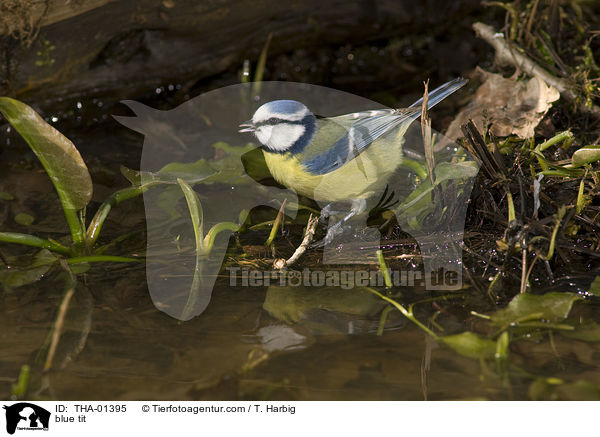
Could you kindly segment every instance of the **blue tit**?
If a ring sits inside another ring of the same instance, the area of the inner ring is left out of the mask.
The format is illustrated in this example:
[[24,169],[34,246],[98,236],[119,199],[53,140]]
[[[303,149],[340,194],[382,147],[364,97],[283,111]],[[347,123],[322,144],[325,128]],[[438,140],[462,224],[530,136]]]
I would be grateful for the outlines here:
[[[411,123],[421,115],[422,98],[407,108],[364,111],[326,118],[317,118],[303,103],[292,100],[278,100],[267,102],[257,109],[250,121],[240,126],[240,132],[252,132],[260,143],[268,167],[274,179],[297,193],[311,198],[322,205],[327,204],[322,213],[329,214],[332,203],[346,201],[352,204],[350,211],[340,223],[365,210],[367,199],[381,195],[390,176],[403,164],[403,137]],[[431,91],[428,96],[428,108],[432,107],[466,84],[467,79],[457,78]],[[325,240],[330,241],[339,229],[329,232]]]

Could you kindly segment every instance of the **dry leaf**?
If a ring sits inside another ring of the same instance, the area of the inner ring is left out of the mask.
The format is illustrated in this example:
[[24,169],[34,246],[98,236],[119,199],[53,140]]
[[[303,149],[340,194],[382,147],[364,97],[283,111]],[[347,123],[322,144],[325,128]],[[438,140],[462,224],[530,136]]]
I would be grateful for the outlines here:
[[479,87],[472,101],[454,120],[449,127],[446,136],[452,139],[462,136],[460,126],[471,118],[481,131],[485,131],[484,119],[491,124],[490,130],[494,135],[503,137],[513,134],[523,139],[533,137],[535,129],[554,102],[559,98],[560,94],[556,88],[547,85],[541,78],[537,77],[527,80],[518,80],[514,77],[508,78],[478,69],[479,74],[484,78],[483,84]]

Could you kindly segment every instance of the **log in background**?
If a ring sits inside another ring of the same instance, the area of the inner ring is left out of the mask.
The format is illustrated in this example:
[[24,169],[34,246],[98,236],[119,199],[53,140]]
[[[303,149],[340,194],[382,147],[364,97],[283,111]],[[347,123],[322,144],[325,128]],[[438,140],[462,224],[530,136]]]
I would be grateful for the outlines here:
[[241,66],[244,59],[256,60],[269,33],[274,33],[269,56],[300,48],[312,49],[325,45],[353,43],[360,44],[395,36],[405,36],[417,32],[445,32],[480,6],[478,0],[449,1],[445,0],[365,0],[357,1],[325,0],[203,0],[0,0],[0,93],[39,102],[59,96],[68,98],[83,94],[95,94],[111,91],[127,90],[127,95],[132,96],[170,80],[201,80]]

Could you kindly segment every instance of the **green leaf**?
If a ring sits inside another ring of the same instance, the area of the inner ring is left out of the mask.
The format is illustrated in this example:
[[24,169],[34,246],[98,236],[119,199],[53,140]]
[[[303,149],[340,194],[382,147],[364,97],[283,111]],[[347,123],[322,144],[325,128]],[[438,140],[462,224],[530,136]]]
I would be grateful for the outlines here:
[[177,181],[185,197],[192,222],[195,238],[195,242],[197,251],[202,251],[204,248],[203,241],[204,237],[203,224],[203,213],[201,204],[196,193],[191,186],[182,179],[178,179]]
[[561,335],[565,337],[588,342],[600,342],[600,324],[594,322],[590,322],[575,327],[574,331],[560,331]]
[[35,220],[35,218],[29,214],[25,213],[17,213],[14,218],[15,222],[23,226],[29,226],[33,224]]
[[57,130],[44,121],[42,117],[27,105],[19,101],[6,97],[0,97],[0,111],[8,121],[19,133],[23,137],[40,161],[48,174],[58,193],[64,208],[72,210],[80,210],[88,204],[92,195],[92,182],[87,168],[80,154],[71,141],[64,136]]
[[27,388],[29,383],[31,369],[29,365],[25,364],[21,366],[21,369],[17,381],[17,383],[12,385],[11,389],[11,393],[14,398],[20,399],[24,398],[27,392]]
[[[478,172],[478,167],[476,163],[472,161],[454,163],[442,162],[437,164],[434,171],[435,175],[435,181],[433,186],[428,179],[423,181],[395,210],[396,214],[399,219],[404,219],[411,223],[411,219],[422,217],[432,211],[435,206],[431,200],[431,193],[435,187],[449,180],[465,180],[476,176]],[[411,227],[415,229],[421,227],[418,218]]]
[[506,360],[508,356],[508,352],[509,348],[510,340],[508,332],[504,331],[498,338],[496,342],[496,349],[495,356],[496,360]]
[[129,168],[122,165],[120,165],[120,171],[123,176],[133,185],[131,186],[140,186],[142,182],[141,181],[141,172]]
[[[312,288],[301,286],[290,286],[286,287],[270,286],[267,291],[263,307],[271,316],[287,323],[296,323],[306,318],[309,313],[316,310],[325,311],[331,311],[368,318],[376,315],[388,304],[361,286],[345,290],[340,287],[318,287]],[[293,273],[288,273],[289,282],[296,281],[297,276]],[[280,273],[286,276],[286,271]],[[278,279],[271,280],[276,283]]]
[[45,249],[43,249],[37,253],[32,264],[25,267],[4,267],[0,268],[0,284],[9,287],[18,287],[36,282],[42,278],[50,269],[54,263],[58,260],[57,256]]
[[565,383],[561,380],[556,378],[538,378],[533,382],[531,383],[528,392],[530,399],[534,401],[545,400],[551,400],[556,386]]
[[182,179],[178,179],[177,181],[185,197],[192,222],[195,237],[196,255],[196,261],[192,283],[188,294],[188,298],[181,316],[181,320],[185,321],[191,318],[199,296],[201,292],[201,257],[204,253],[203,230],[203,215],[200,202],[193,188]]
[[273,178],[266,163],[263,151],[257,147],[250,149],[248,146],[242,150],[251,149],[239,157],[243,165],[244,171],[252,180],[260,182]]
[[[169,185],[160,192],[155,202],[156,206],[166,213],[168,218],[174,219],[180,217],[181,215],[177,208],[177,206],[182,197],[184,197],[181,189],[177,186]],[[157,215],[155,218],[156,219],[160,218]]]
[[148,185],[167,184],[171,184],[176,185],[178,179],[183,179],[186,183],[194,185],[218,173],[206,160],[201,159],[195,162],[189,163],[172,162],[166,165],[157,172],[141,171],[133,170],[123,166],[119,167],[122,174],[134,187],[140,187]]
[[253,144],[247,144],[243,147],[236,146],[232,146],[225,142],[216,142],[211,146],[216,149],[224,152],[228,155],[233,156],[239,158],[246,153],[256,148]]
[[568,382],[555,378],[539,378],[531,384],[529,388],[529,395],[532,400],[550,400],[573,401],[596,401],[600,400],[600,387],[586,380],[578,380],[574,382]]
[[91,267],[90,263],[86,262],[81,262],[74,264],[70,264],[69,268],[70,268],[72,274],[77,275],[85,273],[89,271]]
[[13,195],[7,192],[1,191],[0,192],[0,200],[9,201],[10,201],[15,199]]
[[600,160],[600,145],[590,145],[579,149],[574,152],[571,159],[573,167],[578,167],[582,166],[586,164],[593,163]]
[[523,322],[538,320],[554,323],[565,319],[571,310],[572,306],[575,301],[581,299],[577,294],[567,293],[552,292],[544,295],[534,295],[525,293],[517,295],[508,305],[506,308],[498,311],[491,316],[492,323],[499,327],[506,328],[510,326],[515,326]]
[[[215,183],[223,183],[239,185],[241,184],[254,183],[252,178],[249,176],[262,166],[260,160],[263,160],[262,167],[265,168],[263,152],[251,143],[243,147],[230,146],[229,144],[220,142],[212,145],[218,151],[226,152],[226,155],[210,162],[211,167],[218,172],[207,178],[205,182]],[[262,170],[259,174],[264,175],[266,171]]]
[[168,182],[177,182],[179,178],[189,184],[194,184],[199,182],[216,173],[206,160],[201,159],[192,163],[183,163],[175,162],[167,164],[156,173],[156,175],[160,180]]
[[436,185],[445,181],[453,179],[466,179],[474,177],[477,175],[479,169],[477,163],[473,161],[452,163],[442,162],[436,165],[435,170],[435,183]]
[[135,186],[142,186],[150,184],[177,184],[177,180],[182,179],[191,186],[201,182],[206,183],[225,183],[233,185],[251,182],[246,170],[241,164],[242,160],[245,167],[250,166],[251,171],[258,172],[261,178],[269,176],[268,170],[264,171],[264,157],[261,150],[250,144],[243,147],[235,147],[225,143],[216,143],[212,146],[226,155],[214,160],[208,161],[204,159],[189,163],[173,162],[167,164],[157,172],[139,171],[132,170],[121,166],[121,173]]
[[472,358],[482,359],[494,357],[496,352],[496,342],[482,337],[470,331],[468,331],[454,335],[441,337],[439,340],[460,354],[467,357]]
[[235,223],[229,222],[219,222],[212,227],[207,233],[204,239],[204,249],[207,254],[211,252],[215,240],[218,234],[223,231],[228,230],[235,232],[239,231],[240,225]]
[[585,380],[578,380],[577,382],[560,385],[555,389],[558,400],[573,401],[600,401],[600,389],[597,385]]
[[600,296],[600,276],[596,276],[592,283],[591,282],[589,293],[595,296]]

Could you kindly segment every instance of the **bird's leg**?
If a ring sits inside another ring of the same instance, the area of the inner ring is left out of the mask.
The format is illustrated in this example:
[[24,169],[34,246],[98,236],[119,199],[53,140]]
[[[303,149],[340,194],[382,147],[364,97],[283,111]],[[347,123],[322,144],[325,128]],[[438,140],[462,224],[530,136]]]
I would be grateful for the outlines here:
[[346,212],[346,210],[342,210],[336,209],[336,204],[337,203],[333,202],[326,205],[326,206],[321,209],[320,218],[319,216],[320,221],[324,221],[331,216],[336,215],[338,215]]
[[[353,199],[351,202],[351,207],[349,212],[340,220],[329,226],[326,236],[321,240],[312,244],[310,248],[317,248],[325,246],[332,242],[334,238],[344,232],[348,227],[344,225],[353,217],[360,214],[366,210],[366,199]],[[323,208],[321,218],[323,218],[323,212],[324,210],[327,218],[336,213],[340,213],[343,211],[332,211],[332,204],[329,204]]]

